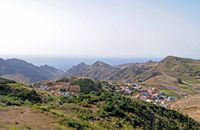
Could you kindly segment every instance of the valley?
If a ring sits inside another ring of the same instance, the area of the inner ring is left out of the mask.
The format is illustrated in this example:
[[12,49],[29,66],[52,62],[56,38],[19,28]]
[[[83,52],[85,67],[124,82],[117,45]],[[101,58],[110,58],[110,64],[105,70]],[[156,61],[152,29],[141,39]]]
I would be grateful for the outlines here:
[[111,66],[107,64],[102,62],[98,62],[91,65],[87,65],[84,63],[74,66],[70,69],[63,75],[68,76],[73,76],[86,77],[94,79],[103,80],[107,80],[112,82],[116,82],[120,81],[126,83],[138,83],[144,86],[149,87],[155,87],[163,92],[167,92],[172,94],[181,96],[190,95],[196,94],[200,92],[200,82],[199,78],[200,74],[199,75],[200,69],[200,61],[191,59],[183,58],[172,56],[168,56],[159,62],[155,62],[151,61],[144,63],[138,63],[126,64],[115,66]]
[[81,0],[0,0],[0,130],[200,130],[200,42],[199,38],[200,32],[200,0]]
[[[138,130],[151,128],[152,120],[156,120],[153,124],[155,128],[159,130],[178,129],[200,129],[200,118],[199,113],[200,107],[198,102],[199,98],[200,84],[199,78],[200,66],[200,61],[196,60],[171,56],[169,56],[158,62],[149,61],[145,63],[132,63],[112,66],[101,61],[98,61],[91,65],[83,63],[75,65],[67,71],[63,72],[53,67],[46,65],[38,67],[30,63],[18,59],[10,60],[2,60],[0,67],[1,72],[0,85],[0,129],[17,130],[26,129],[30,130],[35,129],[48,130],[85,130],[89,129],[102,130],[110,130],[114,129],[125,130],[134,129]],[[11,65],[17,62],[16,66]],[[153,113],[154,119],[151,118]]]

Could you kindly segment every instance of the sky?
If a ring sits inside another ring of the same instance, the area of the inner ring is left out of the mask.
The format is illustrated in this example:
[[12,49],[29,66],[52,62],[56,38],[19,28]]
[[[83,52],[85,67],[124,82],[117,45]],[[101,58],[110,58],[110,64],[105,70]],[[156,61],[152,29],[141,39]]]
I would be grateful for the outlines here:
[[1,57],[71,57],[100,58],[104,57],[109,58],[142,58],[147,57],[162,58],[169,55],[194,58],[200,59],[200,6],[200,0],[0,0],[0,53]]

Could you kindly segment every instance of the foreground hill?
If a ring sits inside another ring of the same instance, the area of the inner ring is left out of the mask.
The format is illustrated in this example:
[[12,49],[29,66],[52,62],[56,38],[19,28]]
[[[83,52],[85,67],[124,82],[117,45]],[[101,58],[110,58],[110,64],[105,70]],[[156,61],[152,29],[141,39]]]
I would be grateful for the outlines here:
[[[116,130],[114,129],[123,130],[130,130],[134,129],[138,130],[145,129],[149,130],[153,126],[157,130],[164,130],[181,129],[185,130],[194,129],[200,129],[200,124],[195,121],[194,120],[175,111],[166,109],[166,108],[147,103],[139,100],[126,97],[121,95],[108,92],[96,92],[92,91],[87,93],[78,94],[74,96],[66,97],[55,96],[43,91],[34,89],[29,86],[25,86],[10,80],[0,79],[0,124],[0,128],[5,129],[38,129],[43,130],[47,129],[56,130],[66,129],[73,130],[103,130]],[[82,82],[81,85],[86,84]]]
[[47,113],[47,114],[42,113],[41,110],[36,108],[37,105],[42,104],[46,104],[50,101],[52,101],[52,96],[47,93],[33,89],[31,86],[24,85],[15,81],[0,78],[0,125],[0,129],[11,130],[33,129],[39,130],[43,130],[47,129],[56,130],[55,126],[56,124],[57,119],[53,119],[55,118],[54,116]]
[[111,66],[107,64],[101,62],[101,65],[96,66],[94,65],[89,65],[83,64],[83,63],[73,67],[67,71],[66,75],[71,76],[80,76],[87,77],[95,79],[103,79],[115,81],[115,80],[119,81],[119,80],[127,82],[138,82],[143,85],[146,86],[155,87],[171,95],[178,95],[195,94],[200,92],[200,61],[198,60],[183,58],[173,56],[169,56],[158,62],[154,62],[150,61],[145,63],[141,63],[135,64],[133,63],[114,66]]
[[8,78],[14,80],[22,82],[30,83],[34,82],[38,82],[43,80],[56,79],[62,75],[62,72],[55,68],[45,65],[46,66],[41,66],[39,67],[25,61],[18,59],[11,59],[3,60],[5,59],[0,59],[0,77]]
[[175,101],[177,102],[172,103],[170,107],[173,109],[174,109],[180,112],[185,114],[199,122],[200,122],[200,104],[199,100],[200,98],[200,94],[198,94],[196,95],[188,96],[188,97]]

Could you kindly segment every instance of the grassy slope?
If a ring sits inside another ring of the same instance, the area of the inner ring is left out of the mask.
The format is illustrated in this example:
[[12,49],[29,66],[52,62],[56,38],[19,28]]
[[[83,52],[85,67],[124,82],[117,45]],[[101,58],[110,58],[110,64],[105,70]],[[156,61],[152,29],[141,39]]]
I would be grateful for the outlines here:
[[[182,93],[191,94],[196,94],[200,92],[199,90],[200,86],[200,81],[198,78],[200,75],[200,61],[191,59],[182,58],[170,56],[160,62],[159,64],[149,71],[140,76],[141,79],[147,79],[142,83],[148,85],[155,86],[160,89],[166,90],[167,89],[171,91],[173,91],[179,95],[184,94]],[[160,75],[156,75],[148,79],[147,77],[153,73],[158,72],[159,74]],[[177,78],[181,78],[184,83],[185,84],[181,84],[177,82]]]
[[[195,129],[200,128],[200,124],[189,118],[177,112],[172,110],[168,110],[162,107],[157,106],[134,99],[115,94],[104,92],[100,93],[96,93],[80,94],[80,95],[68,98],[59,97],[55,97],[45,92],[37,91],[32,88],[13,82],[7,81],[0,84],[1,87],[0,92],[4,95],[0,97],[0,101],[1,105],[0,110],[1,117],[0,118],[0,127],[6,128],[11,130],[18,129],[25,129],[29,128],[37,130],[39,127],[41,130],[45,129],[58,130],[74,129],[83,130],[89,129],[98,130],[108,130],[117,129],[121,130],[144,129],[150,129],[150,125],[151,115],[152,111],[155,115],[155,125],[156,129],[162,130],[173,129]],[[6,93],[8,89],[10,93]],[[21,91],[21,93],[17,92]]]
[[72,129],[66,126],[61,126],[59,122],[60,122],[59,117],[58,119],[56,115],[49,113],[45,113],[41,107],[39,107],[43,104],[44,106],[53,101],[56,101],[57,97],[54,97],[48,93],[37,90],[34,89],[29,86],[21,84],[15,82],[10,80],[0,79],[0,129],[13,130],[31,129],[36,130],[40,129],[41,130],[49,129],[51,130]]
[[[66,117],[63,121],[64,124],[70,125],[73,127],[88,128],[98,130],[107,129],[111,130],[112,129],[150,129],[151,119],[151,113],[155,113],[155,128],[161,130],[169,129],[167,130],[176,129],[194,129],[200,128],[199,124],[197,124],[191,119],[182,115],[175,111],[165,109],[165,108],[149,104],[142,101],[137,100],[128,98],[123,96],[109,93],[103,93],[99,94],[92,93],[85,95],[80,95],[71,99],[63,100],[60,107],[60,113],[62,113],[64,117]],[[73,117],[69,116],[70,114],[65,112],[66,109],[73,113]]]
[[171,108],[181,112],[185,114],[199,122],[200,122],[200,101],[199,103],[200,95],[198,94],[196,95],[186,97],[188,98],[181,99],[177,101],[172,104],[171,103]]

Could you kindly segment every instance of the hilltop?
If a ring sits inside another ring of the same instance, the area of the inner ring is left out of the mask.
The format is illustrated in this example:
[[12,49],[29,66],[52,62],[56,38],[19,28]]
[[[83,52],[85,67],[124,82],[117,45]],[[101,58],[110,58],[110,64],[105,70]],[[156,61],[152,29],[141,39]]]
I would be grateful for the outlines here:
[[198,60],[183,58],[171,56],[168,56],[160,62],[154,67],[150,70],[146,72],[138,78],[142,81],[143,84],[159,87],[158,88],[169,93],[173,93],[174,92],[180,95],[191,94],[199,93],[200,82],[199,78],[200,74],[200,61]]
[[46,81],[33,84],[33,87],[36,88],[43,90],[46,90],[50,92],[54,91],[55,93],[61,90],[61,91],[66,92],[77,94],[78,93],[87,93],[92,91],[97,92],[101,92],[103,91],[103,87],[100,81],[98,81],[86,78],[82,78],[76,77],[69,78],[65,77],[67,78],[62,78],[56,81]]

